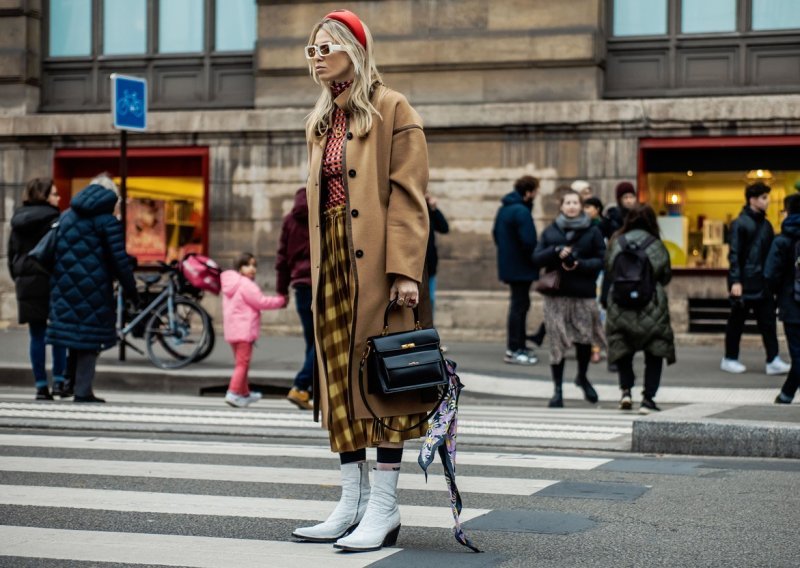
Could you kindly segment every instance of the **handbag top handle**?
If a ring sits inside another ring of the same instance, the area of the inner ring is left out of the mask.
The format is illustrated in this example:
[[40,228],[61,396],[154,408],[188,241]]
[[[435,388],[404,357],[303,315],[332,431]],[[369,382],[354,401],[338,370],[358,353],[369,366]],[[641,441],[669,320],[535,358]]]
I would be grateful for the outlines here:
[[[381,335],[385,337],[388,333],[388,327],[389,329],[388,320],[390,311],[397,305],[397,299],[392,299],[388,304],[385,310],[384,317],[384,326]],[[414,330],[420,330],[421,328],[420,319],[418,305],[416,305],[412,308],[414,316],[415,324]]]

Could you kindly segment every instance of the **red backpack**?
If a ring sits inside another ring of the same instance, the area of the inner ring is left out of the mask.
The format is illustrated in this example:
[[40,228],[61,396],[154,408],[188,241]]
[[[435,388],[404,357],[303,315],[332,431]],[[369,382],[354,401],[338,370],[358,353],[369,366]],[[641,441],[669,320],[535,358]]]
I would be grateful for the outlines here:
[[194,253],[188,253],[180,263],[180,269],[181,273],[188,283],[198,289],[210,292],[216,295],[220,294],[221,286],[220,276],[221,272],[220,266],[210,258]]

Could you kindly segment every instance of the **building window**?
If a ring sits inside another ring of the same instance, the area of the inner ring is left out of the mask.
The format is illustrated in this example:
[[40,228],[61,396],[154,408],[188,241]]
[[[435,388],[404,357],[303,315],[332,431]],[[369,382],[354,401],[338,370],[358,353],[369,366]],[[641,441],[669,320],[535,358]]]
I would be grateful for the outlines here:
[[605,96],[612,98],[714,95],[769,94],[796,92],[800,85],[800,0],[610,0],[607,5],[609,11],[607,19],[611,24],[606,53]]
[[103,0],[103,33],[102,52],[106,55],[144,54],[147,50],[147,0]]
[[49,56],[54,57],[66,57],[87,56],[91,55],[92,27],[92,0],[51,0],[51,20],[56,24],[49,27]]
[[654,0],[647,2],[639,0],[614,0],[613,21],[613,34],[618,37],[631,36],[642,36],[665,35],[667,31],[667,0]]
[[257,17],[255,4],[250,0],[229,0],[224,3],[218,2],[216,6],[216,35],[215,51],[250,51],[254,49],[256,37],[256,30],[253,24]]
[[736,14],[737,4],[736,0],[683,0],[681,7],[681,32],[686,33],[705,33],[734,32],[736,28]]
[[163,53],[183,53],[202,52],[204,48],[203,42],[204,30],[204,0],[159,0],[159,29],[158,52]]
[[752,15],[752,30],[770,30],[793,29],[800,28],[800,3],[796,0],[752,0],[753,4]]
[[214,108],[253,108],[255,78],[253,60],[255,49],[257,0],[48,0],[43,3],[44,45],[42,67],[41,110],[45,112],[70,112],[107,111],[110,107],[110,74],[117,72],[148,78],[148,108],[155,110]]

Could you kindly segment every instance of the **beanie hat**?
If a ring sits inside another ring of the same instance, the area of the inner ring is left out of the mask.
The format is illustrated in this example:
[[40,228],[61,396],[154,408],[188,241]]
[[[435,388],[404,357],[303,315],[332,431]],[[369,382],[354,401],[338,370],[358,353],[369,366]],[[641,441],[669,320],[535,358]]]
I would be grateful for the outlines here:
[[576,180],[570,185],[571,189],[579,193],[588,188],[588,189],[592,188],[588,181],[584,180]]
[[603,206],[602,202],[599,198],[595,197],[591,197],[584,200],[583,203],[584,206],[591,206],[596,208],[599,212],[603,212]]
[[356,14],[347,10],[339,9],[331,12],[324,17],[324,20],[335,20],[345,25],[352,33],[365,50],[367,46],[367,37],[362,23]]
[[617,201],[621,200],[622,196],[626,194],[631,194],[636,195],[637,193],[632,183],[625,181],[621,182],[616,186],[615,193]]

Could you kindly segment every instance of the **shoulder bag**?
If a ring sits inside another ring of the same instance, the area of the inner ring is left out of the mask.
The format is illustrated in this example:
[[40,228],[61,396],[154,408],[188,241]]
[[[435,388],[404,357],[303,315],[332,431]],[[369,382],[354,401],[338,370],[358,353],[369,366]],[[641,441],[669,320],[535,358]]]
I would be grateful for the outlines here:
[[[413,430],[429,420],[446,396],[449,381],[444,360],[440,348],[440,338],[435,328],[421,329],[418,308],[413,308],[416,325],[414,330],[388,334],[388,319],[390,311],[397,305],[394,299],[388,304],[384,314],[384,325],[382,334],[367,339],[367,347],[362,357],[359,372],[359,388],[365,406],[375,420],[387,429],[400,432]],[[370,407],[365,391],[365,381],[371,394],[380,394],[385,396],[412,391],[422,391],[441,390],[441,394],[432,411],[421,421],[408,428],[396,429],[387,425]],[[364,380],[365,367],[367,371],[367,381]]]
[[40,240],[33,249],[28,252],[27,257],[33,259],[42,268],[48,273],[52,272],[55,262],[55,254],[59,222],[58,220],[53,223],[48,231]]

